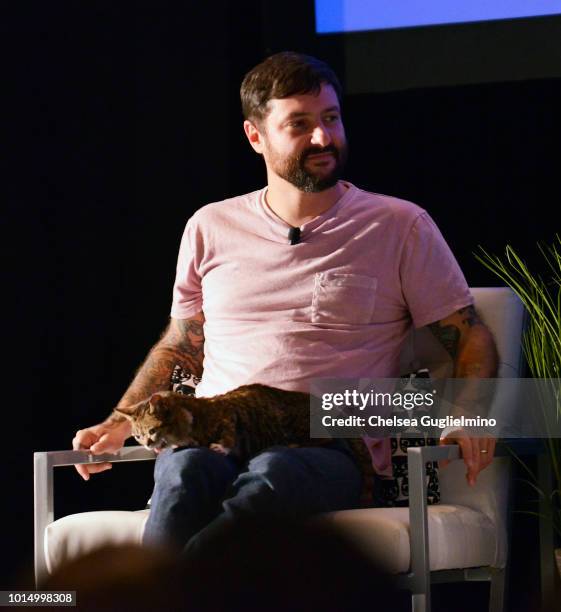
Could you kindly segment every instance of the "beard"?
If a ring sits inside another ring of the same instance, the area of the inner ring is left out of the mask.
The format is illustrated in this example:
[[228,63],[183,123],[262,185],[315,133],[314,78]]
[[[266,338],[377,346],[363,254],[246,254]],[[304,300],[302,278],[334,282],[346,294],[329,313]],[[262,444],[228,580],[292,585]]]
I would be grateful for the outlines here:
[[[333,143],[325,147],[310,147],[296,155],[282,158],[273,151],[271,151],[270,163],[273,170],[281,177],[293,185],[301,191],[309,193],[317,193],[333,187],[341,177],[348,154],[348,145],[344,142],[338,149]],[[305,166],[308,156],[331,152],[335,162],[332,168],[327,174],[321,168],[315,171],[308,170]]]

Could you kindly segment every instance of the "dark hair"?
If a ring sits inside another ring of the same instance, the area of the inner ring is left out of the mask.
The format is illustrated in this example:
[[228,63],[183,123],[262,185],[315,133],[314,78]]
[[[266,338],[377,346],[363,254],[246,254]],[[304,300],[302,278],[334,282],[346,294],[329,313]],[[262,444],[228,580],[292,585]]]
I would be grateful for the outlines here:
[[267,58],[246,74],[243,80],[240,91],[243,115],[245,119],[260,121],[267,115],[267,103],[272,99],[282,99],[293,95],[311,93],[317,95],[324,83],[331,85],[334,89],[341,103],[342,91],[338,78],[330,67],[322,61],[311,56],[293,52],[281,52]]

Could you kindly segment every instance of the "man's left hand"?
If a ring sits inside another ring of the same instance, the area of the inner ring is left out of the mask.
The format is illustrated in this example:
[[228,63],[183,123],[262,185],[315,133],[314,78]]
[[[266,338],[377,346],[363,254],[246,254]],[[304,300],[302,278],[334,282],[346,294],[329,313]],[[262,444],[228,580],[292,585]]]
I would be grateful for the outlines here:
[[[449,444],[454,443],[460,446],[462,458],[467,468],[466,479],[470,486],[474,486],[479,472],[492,463],[494,455],[496,443],[496,439],[489,437],[470,437],[468,433],[464,430],[454,430],[440,440],[440,444]],[[440,467],[444,467],[449,463],[448,459],[440,462]]]

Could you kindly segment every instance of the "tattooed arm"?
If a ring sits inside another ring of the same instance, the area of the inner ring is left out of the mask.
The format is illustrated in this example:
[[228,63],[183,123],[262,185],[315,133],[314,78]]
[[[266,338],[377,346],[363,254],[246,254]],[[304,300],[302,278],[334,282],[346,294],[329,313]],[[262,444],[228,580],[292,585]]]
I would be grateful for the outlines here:
[[[498,356],[494,340],[491,333],[481,320],[473,306],[469,306],[459,310],[443,320],[434,323],[428,326],[433,333],[446,349],[452,358],[454,365],[454,377],[463,378],[493,378],[497,376],[498,362]],[[441,443],[447,443],[454,442],[460,445],[464,461],[467,467],[466,477],[469,484],[474,485],[479,472],[492,462],[495,446],[494,438],[472,437],[464,430],[456,429],[447,434],[441,439]]]
[[[184,371],[200,378],[203,370],[204,342],[204,335],[203,330],[204,314],[200,312],[190,319],[171,319],[170,323],[159,342],[152,348],[145,361],[138,371],[133,381],[116,408],[125,408],[144,400],[155,392],[169,389],[171,376],[175,366],[180,365]],[[118,415],[111,415],[109,419],[126,420]]]
[[496,376],[498,365],[498,358],[494,340],[491,333],[481,320],[473,306],[469,306],[459,310],[442,320],[429,325],[432,332],[450,354],[454,364],[454,377],[463,378],[492,378]]
[[[171,375],[175,366],[180,365],[184,371],[188,372],[199,378],[202,376],[204,350],[203,313],[199,312],[191,318],[182,320],[172,318],[168,327],[160,339],[151,350],[116,408],[125,408],[144,400],[155,392],[169,389]],[[106,420],[97,425],[78,431],[72,442],[74,450],[88,449],[94,454],[118,451],[131,434],[130,422],[113,412]],[[111,469],[111,463],[96,464],[75,466],[78,472],[85,480],[89,480],[89,474]]]

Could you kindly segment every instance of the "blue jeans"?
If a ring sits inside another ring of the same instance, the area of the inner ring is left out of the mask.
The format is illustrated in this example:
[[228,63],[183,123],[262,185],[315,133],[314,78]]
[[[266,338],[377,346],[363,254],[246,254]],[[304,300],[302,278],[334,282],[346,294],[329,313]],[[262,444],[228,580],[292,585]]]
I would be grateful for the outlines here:
[[155,467],[155,486],[151,503],[151,509],[144,533],[144,542],[148,544],[167,544],[180,549],[186,547],[195,550],[204,544],[205,540],[236,519],[267,514],[293,519],[302,519],[317,513],[358,507],[361,487],[361,474],[344,441],[335,440],[323,447],[290,448],[279,446],[268,448],[242,466],[236,459],[205,448],[187,447],[160,452]]

